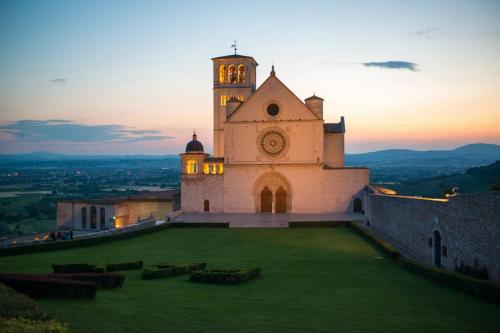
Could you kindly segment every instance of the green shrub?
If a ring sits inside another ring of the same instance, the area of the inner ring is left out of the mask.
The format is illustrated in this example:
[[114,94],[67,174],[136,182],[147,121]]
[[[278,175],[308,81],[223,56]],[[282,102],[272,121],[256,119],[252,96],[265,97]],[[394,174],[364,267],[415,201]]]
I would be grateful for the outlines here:
[[190,281],[195,282],[207,283],[226,284],[239,284],[247,281],[256,277],[261,274],[261,269],[258,267],[249,267],[245,268],[230,270],[213,269],[211,270],[200,270],[192,272],[190,277]]
[[17,292],[13,289],[1,283],[0,284],[0,317],[9,318],[18,317],[22,317],[37,320],[44,320],[48,318],[47,314],[44,312],[36,302],[25,295]]
[[115,271],[132,270],[139,269],[143,267],[143,261],[135,261],[133,262],[113,263],[107,264],[106,267],[106,271],[111,272]]
[[142,273],[142,279],[157,279],[166,278],[171,276],[175,276],[179,275],[188,274],[193,271],[198,270],[204,269],[206,267],[206,263],[193,263],[195,264],[183,265],[157,264],[150,267],[144,269]]
[[378,237],[376,234],[369,230],[354,223],[349,224],[350,228],[362,236],[378,249],[385,255],[394,260],[398,261],[400,257],[399,252],[396,247],[384,240]]
[[99,261],[94,267],[94,272],[97,273],[105,273],[106,271],[106,262],[104,261]]
[[52,265],[54,273],[58,274],[69,273],[90,273],[95,271],[95,265],[92,265],[80,263],[75,263],[77,264],[63,264],[59,265],[55,264]]
[[39,321],[41,320],[32,320],[24,318],[0,318],[0,325],[2,333],[65,333],[69,332],[68,324],[63,324],[55,320]]
[[104,289],[121,288],[123,285],[125,279],[124,275],[105,273],[75,273],[71,274],[57,274],[53,276],[64,279],[80,281],[85,281],[95,283],[99,287]]
[[81,281],[67,280],[55,277],[56,275],[50,276],[46,275],[28,274],[0,273],[0,282],[19,292],[34,298],[95,298],[96,295],[97,285],[93,283]]
[[482,280],[457,273],[447,271],[441,268],[433,267],[418,263],[418,262],[402,258],[400,261],[403,268],[423,276],[437,282],[473,295],[491,302],[500,303],[500,284],[494,282]]

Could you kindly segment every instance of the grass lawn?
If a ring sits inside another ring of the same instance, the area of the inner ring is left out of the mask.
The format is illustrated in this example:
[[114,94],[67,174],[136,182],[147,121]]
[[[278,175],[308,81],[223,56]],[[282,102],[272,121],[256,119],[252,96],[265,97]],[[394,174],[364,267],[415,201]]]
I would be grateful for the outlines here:
[[186,263],[205,260],[211,267],[226,268],[254,265],[262,267],[262,276],[245,284],[237,286],[203,285],[189,282],[186,275],[165,280],[140,280],[140,271],[128,271],[123,289],[105,291],[99,290],[96,300],[43,300],[39,303],[57,319],[68,322],[76,332],[364,332],[492,332],[500,327],[500,306],[486,302],[439,285],[399,268],[396,264],[384,258],[369,244],[346,228],[289,229],[170,229],[152,234],[91,247],[0,258],[0,271],[27,272],[51,272],[51,263],[93,262],[103,259],[114,261],[143,259],[147,265],[157,262]]

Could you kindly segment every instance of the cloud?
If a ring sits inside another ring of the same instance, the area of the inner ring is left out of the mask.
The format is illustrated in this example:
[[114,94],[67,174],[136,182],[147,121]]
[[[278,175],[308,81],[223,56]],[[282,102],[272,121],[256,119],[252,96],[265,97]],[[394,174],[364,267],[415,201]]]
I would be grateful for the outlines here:
[[437,33],[443,29],[439,27],[434,27],[430,28],[414,31],[409,34],[415,35],[421,37],[425,39],[432,39],[436,34]]
[[127,143],[145,141],[156,141],[170,139],[174,137],[161,135],[161,132],[156,130],[139,130],[119,125],[86,125],[80,124],[67,120],[54,119],[52,120],[21,120],[11,123],[0,125],[0,132],[12,134],[17,140],[28,142],[53,142],[57,141],[77,143],[86,142],[84,143],[101,142]]
[[418,65],[414,63],[410,62],[402,61],[387,61],[383,62],[368,62],[362,63],[363,66],[368,67],[376,67],[386,69],[401,69],[413,71],[418,71]]
[[66,83],[68,79],[66,78],[53,78],[55,79],[51,79],[50,82],[57,84],[64,84]]

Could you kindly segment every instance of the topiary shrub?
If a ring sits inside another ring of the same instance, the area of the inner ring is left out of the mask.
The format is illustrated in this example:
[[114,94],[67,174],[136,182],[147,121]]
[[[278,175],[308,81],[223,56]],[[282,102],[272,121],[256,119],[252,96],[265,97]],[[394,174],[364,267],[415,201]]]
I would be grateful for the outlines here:
[[107,264],[106,267],[106,271],[111,272],[115,271],[132,270],[139,269],[143,267],[143,261],[135,261],[133,262],[113,263]]
[[121,288],[123,285],[125,279],[124,275],[105,273],[75,273],[71,274],[60,274],[54,275],[55,277],[69,280],[84,281],[95,283],[99,287],[104,289]]
[[63,324],[58,321],[54,320],[40,321],[42,320],[34,320],[23,318],[0,318],[0,325],[2,333],[68,333],[69,331],[68,324]]
[[95,283],[80,281],[69,280],[45,275],[23,274],[6,273],[0,273],[0,282],[19,292],[34,298],[95,298],[96,294],[97,286]]
[[144,269],[142,273],[142,279],[157,279],[166,278],[172,276],[187,274],[195,270],[200,270],[206,268],[206,263],[193,263],[195,264],[183,265],[157,264],[150,267]]
[[31,299],[27,296],[18,292],[11,288],[1,283],[0,284],[0,317],[9,318],[18,317],[22,317],[37,320],[44,320],[48,319],[48,316],[35,301]]
[[260,267],[247,267],[249,268],[244,268],[232,270],[223,270],[219,269],[205,270],[200,270],[192,272],[190,277],[190,281],[195,282],[207,283],[226,284],[240,284],[256,277],[260,275],[261,271]]
[[58,274],[67,273],[90,273],[95,271],[95,265],[92,265],[80,263],[75,263],[77,264],[54,264],[52,265],[54,273]]

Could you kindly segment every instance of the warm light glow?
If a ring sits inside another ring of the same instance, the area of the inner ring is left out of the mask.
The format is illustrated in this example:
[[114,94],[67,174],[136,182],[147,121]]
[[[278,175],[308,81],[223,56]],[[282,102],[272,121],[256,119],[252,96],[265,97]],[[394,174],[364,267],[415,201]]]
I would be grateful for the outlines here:
[[219,82],[221,83],[225,83],[226,79],[226,66],[224,65],[220,65],[219,70]]
[[245,81],[245,65],[242,64],[238,66],[238,83],[244,83]]
[[224,168],[223,167],[223,163],[219,163],[219,168],[218,172],[219,174],[223,174]]
[[227,101],[231,99],[231,98],[235,98],[242,102],[244,101],[244,95],[233,96],[227,95],[223,95],[219,97],[221,98],[220,99],[221,105],[226,105]]
[[195,160],[188,160],[186,164],[186,173],[189,174],[196,174],[198,172],[197,167],[197,161]]
[[216,174],[217,172],[217,165],[216,163],[212,163],[211,166],[211,172],[212,174]]
[[204,166],[204,174],[209,174],[210,172],[210,165],[207,163],[205,163]]
[[228,69],[229,75],[229,83],[237,83],[237,70],[235,65],[230,65]]

